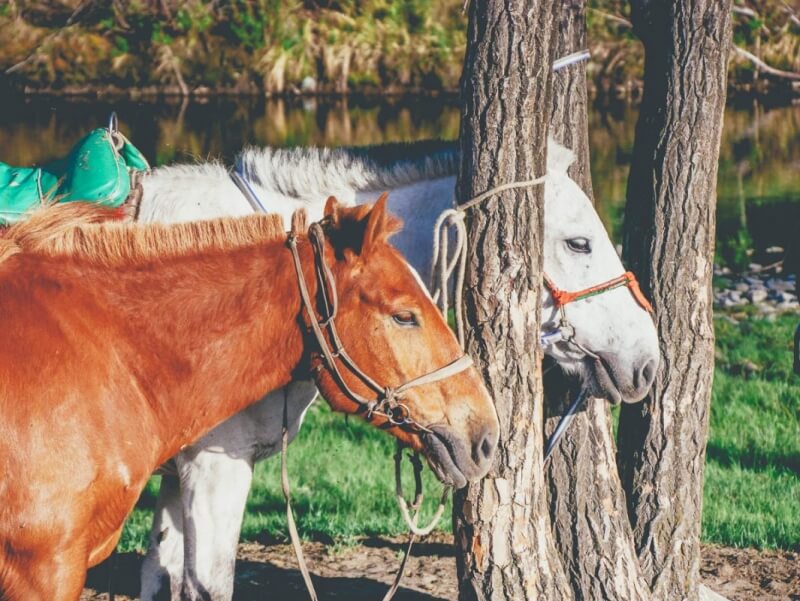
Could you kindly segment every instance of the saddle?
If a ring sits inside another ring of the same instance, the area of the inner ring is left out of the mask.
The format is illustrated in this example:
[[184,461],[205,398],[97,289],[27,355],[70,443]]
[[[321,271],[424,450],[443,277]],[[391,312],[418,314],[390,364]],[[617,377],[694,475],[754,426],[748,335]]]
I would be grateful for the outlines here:
[[23,219],[26,214],[41,204],[55,202],[85,201],[98,203],[113,208],[121,207],[132,193],[132,178],[150,169],[147,160],[116,128],[116,120],[113,116],[109,128],[95,129],[79,141],[66,157],[38,167],[16,167],[0,162],[0,226],[7,225]]

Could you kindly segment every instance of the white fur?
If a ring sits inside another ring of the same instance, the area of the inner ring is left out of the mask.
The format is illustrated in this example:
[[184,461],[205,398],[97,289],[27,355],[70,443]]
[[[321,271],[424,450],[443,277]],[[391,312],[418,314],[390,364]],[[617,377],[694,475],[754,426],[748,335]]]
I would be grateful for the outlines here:
[[[153,601],[158,591],[168,586],[173,600],[203,598],[219,601],[231,600],[236,546],[254,462],[279,451],[284,394],[289,396],[293,437],[316,391],[310,382],[299,382],[265,396],[261,401],[222,424],[197,443],[183,450],[176,460],[181,486],[167,477],[162,484],[148,553],[142,568],[142,601]],[[282,214],[288,227],[292,210],[303,205],[312,219],[320,218],[327,196],[334,195],[345,204],[373,202],[383,190],[389,190],[389,209],[404,220],[405,227],[392,241],[428,283],[432,249],[432,226],[439,213],[453,205],[457,156],[453,146],[424,144],[349,150],[308,149],[298,150],[249,149],[238,160],[268,210]],[[569,150],[551,141],[545,195],[545,271],[560,287],[571,290],[587,287],[622,274],[623,268],[591,202],[565,172],[575,158]],[[219,164],[159,168],[145,180],[140,216],[141,221],[175,222],[249,213],[253,210]],[[616,353],[621,370],[658,354],[654,325],[628,292],[622,289],[570,305],[567,311],[582,344],[593,351]],[[548,350],[567,369],[592,379],[583,354],[561,342]],[[577,255],[566,247],[565,240],[581,236],[592,240],[592,255]],[[557,317],[549,294],[544,293],[544,328]]]

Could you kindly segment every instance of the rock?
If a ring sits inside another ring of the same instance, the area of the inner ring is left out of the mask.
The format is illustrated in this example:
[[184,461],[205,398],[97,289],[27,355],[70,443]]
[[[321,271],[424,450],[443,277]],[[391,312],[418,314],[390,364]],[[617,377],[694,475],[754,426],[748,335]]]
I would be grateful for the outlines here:
[[750,286],[748,283],[744,282],[737,282],[733,287],[733,289],[739,292],[745,292],[749,290]]
[[306,76],[301,83],[301,91],[304,93],[313,93],[317,91],[317,83],[316,79],[310,76]]
[[789,292],[779,292],[775,295],[775,299],[780,303],[788,303],[797,302],[797,296]]
[[769,289],[777,291],[791,291],[795,289],[794,283],[788,280],[779,279],[775,278],[771,278],[766,281],[766,285]]
[[750,288],[752,289],[745,293],[745,297],[749,300],[754,304],[760,303],[766,300],[768,296],[768,292],[764,289],[754,288]]
[[762,282],[760,278],[752,276],[746,276],[743,278],[746,283],[750,285],[762,284]]
[[748,267],[749,270],[755,272],[759,272],[764,267],[760,264],[756,263],[750,263]]
[[720,294],[716,301],[721,306],[724,308],[728,308],[737,307],[748,303],[747,301],[741,297],[739,293],[735,291],[728,291]]
[[795,299],[794,301],[784,302],[779,303],[776,305],[776,309],[782,311],[789,311],[796,310],[800,309],[800,304]]
[[765,252],[769,254],[784,253],[785,251],[783,247],[779,246],[771,246],[767,248]]

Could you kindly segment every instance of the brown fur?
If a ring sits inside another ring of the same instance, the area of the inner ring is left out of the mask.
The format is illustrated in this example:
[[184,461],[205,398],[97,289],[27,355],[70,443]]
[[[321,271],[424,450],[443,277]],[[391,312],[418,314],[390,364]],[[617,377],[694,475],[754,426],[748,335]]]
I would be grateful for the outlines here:
[[[125,519],[153,470],[180,449],[249,404],[298,377],[309,377],[319,357],[306,329],[290,253],[276,217],[258,216],[175,226],[102,224],[103,211],[75,205],[49,208],[5,232],[0,243],[0,350],[0,601],[76,601],[88,567],[101,561],[113,548]],[[393,386],[453,360],[461,352],[448,326],[395,250],[385,242],[393,225],[382,199],[374,208],[342,209],[331,199],[325,211],[330,222],[327,259],[336,279],[340,302],[337,323],[344,344],[357,364],[378,381]],[[497,415],[475,369],[413,391],[404,400],[417,421],[446,428],[448,440],[469,449],[497,427]],[[352,413],[356,408],[323,370],[316,383],[334,408]],[[306,236],[298,236],[298,247],[312,298],[317,298],[312,252]],[[391,314],[412,309],[420,316],[420,328],[398,329]],[[414,448],[424,449],[419,435],[390,427],[388,431]],[[348,375],[348,383],[367,397],[372,393]]]
[[[241,218],[224,218],[213,220],[168,225],[156,223],[144,224],[120,223],[117,209],[107,209],[91,203],[71,202],[44,207],[34,212],[25,220],[9,227],[0,240],[0,261],[22,251],[52,256],[72,256],[109,266],[162,259],[199,252],[228,250],[286,238],[280,214],[256,214]],[[301,225],[305,225],[305,219],[299,216],[294,219]]]

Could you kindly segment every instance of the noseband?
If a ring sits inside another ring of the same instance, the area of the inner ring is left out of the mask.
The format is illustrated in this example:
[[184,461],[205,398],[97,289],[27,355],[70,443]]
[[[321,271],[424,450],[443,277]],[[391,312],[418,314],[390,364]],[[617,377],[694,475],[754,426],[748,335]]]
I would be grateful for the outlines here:
[[[347,353],[339,337],[335,324],[338,307],[338,298],[335,279],[325,259],[325,239],[324,226],[328,223],[324,220],[309,225],[308,236],[314,255],[314,264],[323,316],[318,318],[311,299],[303,272],[297,247],[297,235],[293,232],[288,235],[287,244],[291,251],[302,301],[324,360],[324,366],[333,377],[342,393],[359,406],[359,412],[363,412],[368,421],[376,415],[385,418],[390,425],[418,432],[430,432],[429,428],[416,421],[411,415],[408,406],[402,402],[403,395],[410,389],[444,380],[463,371],[472,365],[471,356],[464,354],[450,363],[395,387],[382,386],[363,371]],[[345,368],[376,394],[376,398],[371,400],[362,396],[347,385],[336,362],[337,357]],[[327,330],[328,338],[323,333]]]
[[[543,337],[553,342],[562,341],[574,346],[587,355],[597,359],[596,354],[586,348],[575,339],[575,329],[569,321],[566,314],[565,306],[570,303],[602,294],[621,287],[627,287],[639,305],[646,311],[652,315],[653,307],[641,291],[638,281],[632,272],[628,271],[622,275],[602,283],[577,291],[571,292],[558,288],[550,278],[545,274],[543,280],[553,299],[554,307],[560,312],[560,320],[558,330]],[[558,339],[552,340],[556,335]]]

